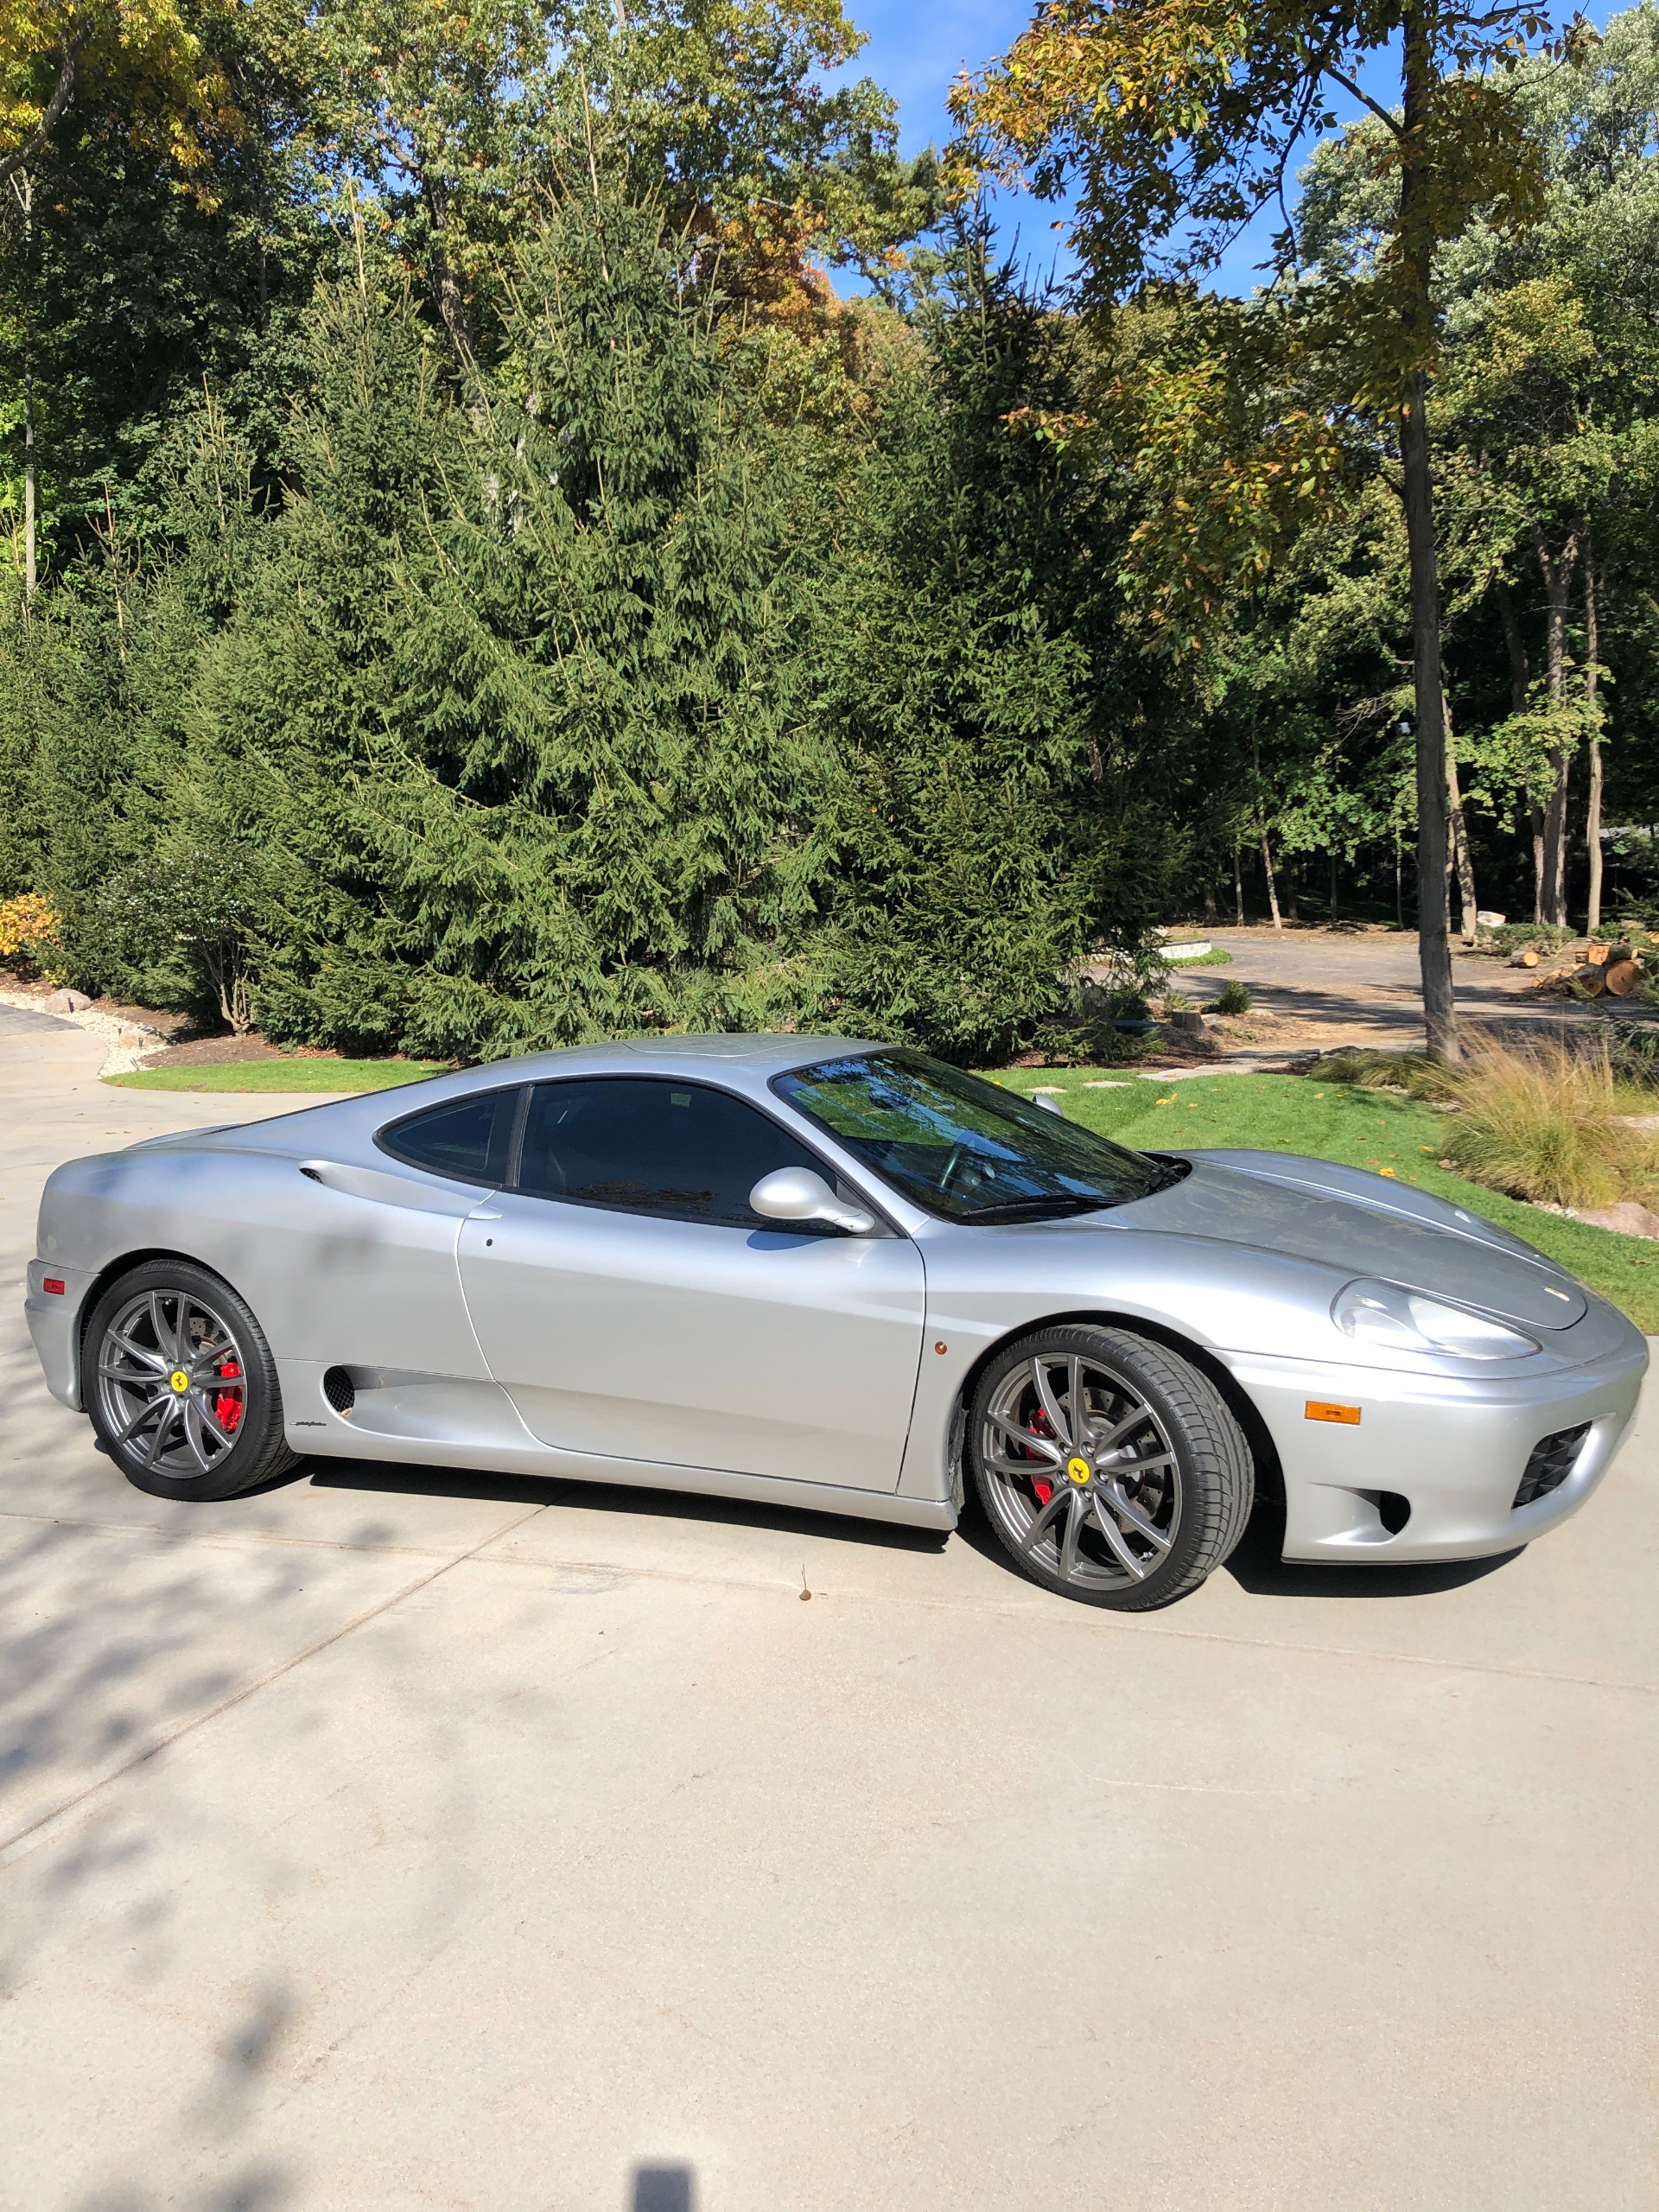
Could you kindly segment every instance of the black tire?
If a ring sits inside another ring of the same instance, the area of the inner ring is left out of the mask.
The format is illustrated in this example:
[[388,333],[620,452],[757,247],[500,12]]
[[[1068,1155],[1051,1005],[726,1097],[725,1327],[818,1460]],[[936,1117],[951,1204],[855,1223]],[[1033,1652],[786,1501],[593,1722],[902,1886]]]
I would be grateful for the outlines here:
[[[1254,1498],[1254,1460],[1243,1431],[1213,1383],[1192,1363],[1157,1343],[1121,1328],[1073,1323],[1037,1332],[1005,1348],[986,1368],[969,1409],[965,1454],[985,1516],[1014,1566],[1033,1582],[1077,1601],[1131,1612],[1158,1609],[1192,1592],[1230,1554],[1244,1531]],[[1071,1385],[1077,1382],[1084,1402],[1081,1441],[1071,1431]]]
[[145,1262],[118,1279],[101,1294],[88,1320],[81,1347],[82,1402],[104,1449],[133,1485],[154,1496],[179,1500],[222,1500],[255,1488],[300,1464],[284,1440],[283,1408],[275,1364],[258,1323],[244,1300],[222,1279],[193,1262]]

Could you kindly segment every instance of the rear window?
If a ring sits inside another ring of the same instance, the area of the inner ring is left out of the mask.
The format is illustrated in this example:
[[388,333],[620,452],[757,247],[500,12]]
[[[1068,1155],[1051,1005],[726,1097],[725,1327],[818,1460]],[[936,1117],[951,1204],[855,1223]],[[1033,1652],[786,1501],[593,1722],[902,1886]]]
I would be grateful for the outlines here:
[[397,1159],[451,1179],[495,1185],[505,1182],[512,1130],[523,1086],[478,1094],[410,1116],[379,1131],[377,1140],[380,1148]]

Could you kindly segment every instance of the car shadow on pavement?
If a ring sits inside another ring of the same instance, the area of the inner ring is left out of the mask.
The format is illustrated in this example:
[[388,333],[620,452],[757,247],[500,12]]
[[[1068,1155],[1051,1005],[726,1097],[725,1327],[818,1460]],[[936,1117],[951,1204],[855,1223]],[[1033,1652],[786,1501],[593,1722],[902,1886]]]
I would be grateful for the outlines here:
[[1287,1560],[1280,1556],[1283,1531],[1283,1513],[1268,1510],[1254,1516],[1237,1548],[1224,1563],[1225,1570],[1249,1595],[1332,1599],[1412,1598],[1459,1588],[1497,1571],[1521,1554],[1522,1546],[1499,1554],[1465,1561],[1389,1565],[1382,1561],[1326,1565]]
[[[361,1492],[582,1509],[639,1519],[674,1519],[731,1528],[766,1529],[918,1554],[940,1554],[951,1539],[944,1532],[691,1492],[448,1469],[422,1469],[387,1462],[311,1460],[264,1488],[308,1481],[316,1487]],[[1316,1599],[1406,1599],[1459,1588],[1498,1571],[1518,1555],[1524,1546],[1491,1557],[1459,1562],[1390,1565],[1382,1561],[1326,1566],[1282,1560],[1283,1510],[1264,1500],[1224,1569],[1250,1595]],[[986,1559],[1014,1576],[1017,1573],[971,1492],[954,1535]]]
[[575,1507],[641,1519],[654,1517],[827,1536],[854,1543],[922,1553],[942,1553],[949,1536],[944,1531],[679,1491],[453,1470],[417,1468],[385,1462],[313,1460],[270,1486],[306,1480],[316,1487],[374,1493],[439,1497],[473,1501]]
[[[1328,1567],[1282,1560],[1283,1512],[1269,1497],[1252,1518],[1239,1545],[1224,1564],[1225,1570],[1249,1595],[1320,1599],[1405,1599],[1458,1588],[1497,1571],[1519,1554],[1520,1548],[1491,1558],[1442,1564],[1389,1566],[1380,1563]],[[957,1533],[959,1538],[992,1562],[1016,1573],[977,1500],[970,1491]]]

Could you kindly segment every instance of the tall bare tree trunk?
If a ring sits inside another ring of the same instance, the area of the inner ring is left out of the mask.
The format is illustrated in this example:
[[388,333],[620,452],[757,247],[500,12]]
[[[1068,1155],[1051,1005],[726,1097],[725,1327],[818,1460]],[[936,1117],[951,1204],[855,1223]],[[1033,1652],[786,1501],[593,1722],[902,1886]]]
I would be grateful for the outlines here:
[[1244,922],[1240,847],[1236,841],[1233,850],[1233,875],[1236,926],[1243,928]]
[[[1510,713],[1518,715],[1525,711],[1529,703],[1530,674],[1528,657],[1508,583],[1500,576],[1492,587],[1504,634],[1510,665]],[[1544,845],[1542,811],[1533,803],[1529,808],[1532,849],[1534,890],[1533,920],[1535,926],[1543,921]]]
[[[1570,585],[1580,550],[1580,530],[1576,524],[1557,555],[1550,550],[1541,530],[1534,531],[1534,542],[1546,593],[1546,677],[1552,714],[1564,718],[1566,708],[1567,642]],[[1567,925],[1566,866],[1567,841],[1567,808],[1572,748],[1560,732],[1549,747],[1551,786],[1543,822],[1542,891],[1543,920],[1555,927]]]
[[1276,931],[1282,930],[1282,922],[1274,869],[1270,852],[1267,829],[1264,823],[1260,830],[1260,844],[1273,926]]
[[32,321],[25,334],[23,382],[25,597],[31,604],[35,594],[37,580],[37,500],[35,430]]
[[25,603],[32,606],[37,585],[37,483],[35,430],[34,335],[32,175],[25,168],[14,172],[10,181],[23,216],[25,282],[30,285],[24,317],[22,357],[22,416],[23,440]]
[[1587,930],[1592,936],[1600,929],[1603,881],[1603,856],[1601,844],[1601,814],[1603,780],[1599,692],[1599,620],[1592,542],[1586,526],[1584,553],[1585,566],[1584,586],[1586,652],[1585,684],[1587,711],[1589,772],[1586,828],[1588,861]]
[[1472,944],[1476,936],[1478,904],[1467,827],[1462,804],[1452,729],[1452,707],[1449,699],[1445,703],[1447,742],[1446,755],[1447,795],[1452,863],[1459,891],[1461,936],[1465,943]]
[[[1401,421],[1402,489],[1410,585],[1415,716],[1415,778],[1418,813],[1418,934],[1427,1052],[1432,1059],[1452,1064],[1460,1058],[1446,913],[1446,753],[1440,646],[1440,609],[1432,467],[1426,408],[1427,370],[1419,365],[1408,378]],[[1407,279],[1400,322],[1408,360],[1427,362],[1433,338],[1432,265],[1435,229],[1428,201],[1435,188],[1423,170],[1421,152],[1436,82],[1429,0],[1408,0],[1402,15],[1402,133],[1399,230]]]
[[1265,811],[1261,806],[1259,743],[1252,737],[1252,764],[1257,793],[1259,842],[1273,926],[1276,931],[1282,930],[1282,920],[1269,845]]

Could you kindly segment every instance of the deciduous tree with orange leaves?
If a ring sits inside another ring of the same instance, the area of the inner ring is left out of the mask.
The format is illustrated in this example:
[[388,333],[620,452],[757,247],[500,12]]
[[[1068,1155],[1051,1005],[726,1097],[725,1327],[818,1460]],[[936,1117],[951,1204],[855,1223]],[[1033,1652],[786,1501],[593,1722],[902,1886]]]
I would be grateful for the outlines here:
[[[1084,266],[1084,302],[1103,309],[1159,276],[1202,276],[1259,213],[1284,204],[1292,165],[1314,133],[1332,127],[1344,93],[1378,119],[1376,158],[1392,187],[1392,220],[1375,260],[1338,288],[1322,287],[1318,308],[1331,404],[1361,403],[1393,423],[1398,436],[1409,562],[1415,713],[1420,944],[1429,1052],[1444,1061],[1459,1058],[1446,913],[1446,716],[1440,663],[1440,601],[1426,398],[1437,357],[1435,254],[1478,217],[1499,230],[1535,220],[1542,205],[1541,151],[1528,136],[1510,80],[1516,64],[1541,48],[1570,61],[1591,38],[1578,19],[1556,28],[1530,0],[1051,0],[1007,54],[953,91],[959,171],[1029,181],[1041,196],[1073,199],[1072,238]],[[1397,71],[1398,104],[1377,99],[1366,85],[1379,60]],[[1291,272],[1295,245],[1287,213],[1274,252],[1281,273]]]

